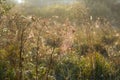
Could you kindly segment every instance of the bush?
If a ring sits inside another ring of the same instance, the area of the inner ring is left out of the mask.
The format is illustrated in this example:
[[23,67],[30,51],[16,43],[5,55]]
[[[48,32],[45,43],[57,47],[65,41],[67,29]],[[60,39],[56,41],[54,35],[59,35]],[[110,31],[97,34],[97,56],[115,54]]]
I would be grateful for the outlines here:
[[12,80],[14,80],[15,76],[14,69],[9,67],[8,64],[10,64],[6,61],[0,61],[0,80],[9,80],[7,79]]
[[77,56],[76,58],[74,54],[74,58],[73,55],[69,55],[69,57],[66,57],[60,61],[57,65],[55,69],[55,74],[56,80],[63,80],[67,79],[78,80],[110,80],[111,77],[111,79],[113,78],[115,69],[112,63],[103,57],[101,54],[97,53],[92,53],[94,54],[89,54],[83,57],[84,56],[79,57],[76,55]]
[[101,80],[105,79],[106,80],[110,80],[110,76],[112,75],[113,77],[114,73],[114,69],[112,64],[105,59],[102,55],[96,54],[95,57],[95,71],[94,69],[95,75],[95,79],[97,80]]
[[[55,69],[55,76],[56,80],[67,80],[65,79],[69,80],[71,79],[72,80],[79,80],[80,69],[78,63],[77,65],[78,59],[78,58],[72,55],[69,55],[63,58],[62,59],[56,66]],[[77,62],[76,63],[76,61],[77,61]]]

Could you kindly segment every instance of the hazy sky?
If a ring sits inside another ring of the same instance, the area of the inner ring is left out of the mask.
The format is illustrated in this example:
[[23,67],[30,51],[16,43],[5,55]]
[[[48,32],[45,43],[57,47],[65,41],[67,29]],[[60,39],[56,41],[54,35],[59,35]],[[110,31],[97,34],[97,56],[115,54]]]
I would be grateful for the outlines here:
[[55,3],[54,2],[58,3],[56,2],[61,3],[62,2],[63,3],[67,3],[75,1],[76,0],[16,0],[14,1],[20,4],[25,2],[26,1],[30,3],[36,4],[35,3],[37,4],[42,3],[53,3],[51,2]]

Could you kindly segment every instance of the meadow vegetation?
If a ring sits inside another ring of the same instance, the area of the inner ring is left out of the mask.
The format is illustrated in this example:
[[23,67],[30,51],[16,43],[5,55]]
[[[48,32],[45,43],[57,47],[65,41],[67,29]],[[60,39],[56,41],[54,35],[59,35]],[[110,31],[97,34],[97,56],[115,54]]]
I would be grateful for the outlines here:
[[[1,0],[0,1],[0,80],[120,80],[120,61],[119,63],[120,57],[120,31],[119,18],[118,14],[120,10],[114,11],[114,15],[112,11],[116,4],[118,7],[118,4],[112,2],[113,0],[102,0],[100,3],[100,0],[96,0],[96,3],[92,0],[89,3],[88,0],[76,2],[72,4],[66,5],[63,4],[59,5],[54,5],[35,9],[31,9],[32,13],[30,12],[24,12],[25,9],[22,9],[23,14],[18,12],[14,13],[14,9],[15,5],[14,6],[10,6]],[[105,4],[100,5],[103,1]],[[99,7],[93,7],[97,5]],[[34,14],[33,16],[33,12],[35,12]],[[94,4],[95,5],[89,5]]]

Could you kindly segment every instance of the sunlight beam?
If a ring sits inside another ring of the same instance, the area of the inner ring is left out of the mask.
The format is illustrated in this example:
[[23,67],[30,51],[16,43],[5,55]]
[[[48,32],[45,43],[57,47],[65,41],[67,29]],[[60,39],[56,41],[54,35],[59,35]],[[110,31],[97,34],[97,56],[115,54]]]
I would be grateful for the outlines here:
[[20,4],[25,2],[22,0],[17,0],[17,2]]

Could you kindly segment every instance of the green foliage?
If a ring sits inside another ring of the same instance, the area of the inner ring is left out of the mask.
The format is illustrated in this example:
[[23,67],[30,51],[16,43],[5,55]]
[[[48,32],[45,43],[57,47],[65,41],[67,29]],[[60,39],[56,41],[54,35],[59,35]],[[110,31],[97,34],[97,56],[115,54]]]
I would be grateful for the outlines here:
[[[110,76],[114,74],[114,70],[113,65],[109,62],[102,56],[98,54],[96,54],[95,57],[95,67],[96,65],[95,70],[95,79],[98,80],[105,79],[109,80],[108,76],[109,77]],[[110,75],[110,74],[111,74],[111,75]]]
[[63,80],[67,79],[70,80],[68,79],[76,80],[80,79],[79,75],[80,73],[80,69],[78,63],[79,61],[77,55],[73,54],[71,54],[67,56],[62,58],[62,60],[58,63],[57,64],[55,68],[55,76],[56,80]]
[[62,59],[62,61],[59,61],[61,62],[57,64],[55,71],[55,76],[57,80],[69,79],[76,80],[92,80],[90,79],[99,80],[103,79],[108,80],[109,80],[110,77],[113,77],[115,69],[113,66],[113,64],[107,60],[101,55],[98,53],[94,53],[90,54],[86,56],[82,56],[81,55],[80,60],[78,56],[75,57],[75,54],[73,58],[73,55],[70,55],[68,58],[68,56]]
[[0,49],[0,53],[1,57],[0,55],[0,60],[4,60],[6,58],[6,54],[7,54],[6,50],[2,49],[1,51]]
[[4,80],[9,79],[10,80],[14,80],[15,76],[14,69],[9,66],[9,62],[7,61],[1,61],[0,64],[0,80]]
[[54,72],[56,72],[55,75],[55,76],[57,80],[61,80],[70,79],[75,80],[79,79],[79,67],[75,64],[69,61],[64,61],[66,62],[63,62],[57,65],[56,71]]
[[[79,80],[113,80],[117,79],[119,80],[119,75],[120,70],[119,65],[120,43],[120,34],[119,30],[114,28],[109,24],[112,24],[108,22],[102,18],[98,18],[96,21],[92,19],[92,15],[89,20],[89,18],[91,10],[87,8],[86,4],[83,2],[80,3],[76,3],[72,4],[66,6],[66,5],[60,6],[62,5],[56,5],[40,8],[41,10],[40,15],[38,11],[38,14],[43,18],[40,18],[36,16],[26,16],[19,14],[13,14],[5,15],[2,19],[0,26],[0,31],[1,29],[0,36],[0,80],[19,80],[20,72],[20,71],[24,71],[22,73],[23,80]],[[93,14],[94,17],[101,15],[106,17],[106,13],[110,11],[105,8],[103,11],[102,7],[103,8],[109,5],[101,5],[97,3],[101,3],[102,2],[95,0],[96,4],[95,3],[90,6],[94,6],[93,8],[97,8],[95,11],[96,16]],[[100,9],[95,6],[99,5]],[[117,57],[114,61],[114,57]],[[5,32],[2,31],[5,29]],[[21,54],[21,59],[20,56],[20,52]],[[101,11],[103,12],[99,12],[99,10]],[[117,56],[112,56],[115,55]],[[105,15],[104,14],[105,11]]]
[[111,45],[114,44],[115,41],[116,43],[117,37],[113,36],[108,36],[110,35],[106,36],[103,36],[101,41],[105,44],[107,45]]
[[7,13],[7,10],[8,12],[11,8],[12,7],[8,4],[7,4],[6,0],[0,0],[0,16],[6,13]]

